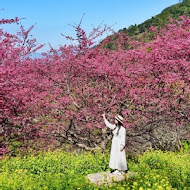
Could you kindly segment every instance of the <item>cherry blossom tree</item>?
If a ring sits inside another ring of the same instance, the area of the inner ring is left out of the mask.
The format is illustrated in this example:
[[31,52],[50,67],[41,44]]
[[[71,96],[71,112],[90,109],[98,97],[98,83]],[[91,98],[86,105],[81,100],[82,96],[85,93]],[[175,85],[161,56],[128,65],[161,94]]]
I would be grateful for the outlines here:
[[[190,101],[190,63],[190,35],[189,31],[190,27],[190,17],[182,16],[180,21],[176,21],[171,18],[171,23],[159,30],[151,26],[148,34],[143,34],[143,38],[137,41],[131,40],[129,37],[122,34],[114,34],[119,36],[116,45],[116,50],[111,50],[103,48],[105,44],[112,38],[110,36],[98,46],[95,42],[96,38],[102,35],[106,31],[110,28],[106,26],[102,30],[100,26],[96,28],[88,35],[81,27],[81,23],[77,26],[73,26],[76,32],[76,39],[69,37],[66,38],[77,41],[76,45],[61,46],[58,50],[51,48],[50,52],[44,53],[44,57],[39,59],[32,59],[28,57],[29,53],[37,50],[40,46],[36,46],[36,39],[28,39],[32,27],[26,31],[21,25],[21,32],[16,35],[12,35],[1,30],[0,57],[1,55],[1,91],[2,117],[1,136],[3,137],[1,153],[8,151],[8,146],[11,142],[11,138],[17,139],[21,143],[20,147],[29,146],[38,139],[41,143],[42,147],[49,144],[56,144],[57,141],[66,142],[70,142],[79,146],[87,148],[93,148],[101,144],[104,148],[106,143],[105,138],[106,134],[102,133],[104,126],[101,116],[103,112],[109,113],[108,117],[111,118],[117,113],[122,113],[125,119],[125,127],[131,127],[141,129],[147,129],[151,135],[153,130],[159,126],[163,127],[175,128],[179,126],[189,127]],[[3,20],[2,23],[8,23]],[[38,143],[37,147],[41,147]]]

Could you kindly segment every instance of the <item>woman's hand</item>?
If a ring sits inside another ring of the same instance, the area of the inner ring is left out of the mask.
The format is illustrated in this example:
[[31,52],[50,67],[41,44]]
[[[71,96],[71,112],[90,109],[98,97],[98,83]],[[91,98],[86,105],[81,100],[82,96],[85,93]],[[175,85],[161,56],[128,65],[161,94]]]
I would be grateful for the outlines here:
[[102,114],[103,119],[105,119],[105,113]]
[[121,146],[120,151],[123,151],[125,148],[126,147],[122,147]]

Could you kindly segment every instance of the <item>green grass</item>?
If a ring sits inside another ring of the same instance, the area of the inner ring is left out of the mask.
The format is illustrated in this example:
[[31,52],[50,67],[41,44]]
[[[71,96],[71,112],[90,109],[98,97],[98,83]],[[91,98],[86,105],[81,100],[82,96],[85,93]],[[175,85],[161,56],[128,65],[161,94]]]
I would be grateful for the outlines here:
[[180,152],[176,153],[172,152],[152,151],[153,152],[148,151],[134,159],[127,159],[130,170],[138,172],[139,175],[127,180],[121,182],[115,183],[111,186],[95,186],[89,183],[85,178],[87,174],[105,171],[109,170],[108,166],[109,160],[109,151],[102,153],[98,151],[94,153],[90,152],[85,152],[78,154],[74,152],[70,153],[59,150],[52,152],[43,152],[36,156],[32,154],[22,157],[19,156],[10,158],[6,158],[0,161],[0,190],[7,190],[11,189],[20,190],[20,189],[27,190],[34,190],[49,189],[53,190],[74,189],[128,189],[152,189],[150,190],[159,189],[182,189],[180,190],[190,189],[190,156],[189,152]]

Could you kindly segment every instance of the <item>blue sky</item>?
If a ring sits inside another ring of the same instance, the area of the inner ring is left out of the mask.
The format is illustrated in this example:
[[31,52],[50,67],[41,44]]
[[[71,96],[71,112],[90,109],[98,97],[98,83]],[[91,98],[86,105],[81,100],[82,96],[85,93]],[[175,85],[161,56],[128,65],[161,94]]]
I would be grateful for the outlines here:
[[[68,35],[74,36],[74,30],[69,24],[73,25],[78,24],[84,13],[86,14],[83,19],[82,26],[87,32],[91,32],[92,26],[97,26],[101,23],[106,24],[110,26],[113,25],[112,28],[116,31],[125,27],[136,24],[139,24],[152,17],[158,14],[165,8],[174,4],[179,3],[179,0],[0,0],[0,9],[5,9],[0,11],[0,18],[12,18],[16,17],[23,18],[27,18],[24,20],[22,20],[22,24],[27,28],[32,25],[36,25],[32,32],[33,36],[37,39],[39,44],[50,43],[55,49],[61,44],[69,43],[61,35],[61,33]],[[5,28],[13,33],[19,28],[15,25],[10,25]],[[47,44],[43,49],[45,52],[48,48]]]

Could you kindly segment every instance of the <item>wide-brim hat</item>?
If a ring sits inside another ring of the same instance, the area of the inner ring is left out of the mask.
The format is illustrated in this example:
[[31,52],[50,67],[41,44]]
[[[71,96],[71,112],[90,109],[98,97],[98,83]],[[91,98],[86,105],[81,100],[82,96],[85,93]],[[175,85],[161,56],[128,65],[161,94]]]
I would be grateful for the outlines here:
[[118,113],[115,117],[115,119],[122,123],[123,125],[123,122],[124,118],[120,115]]

